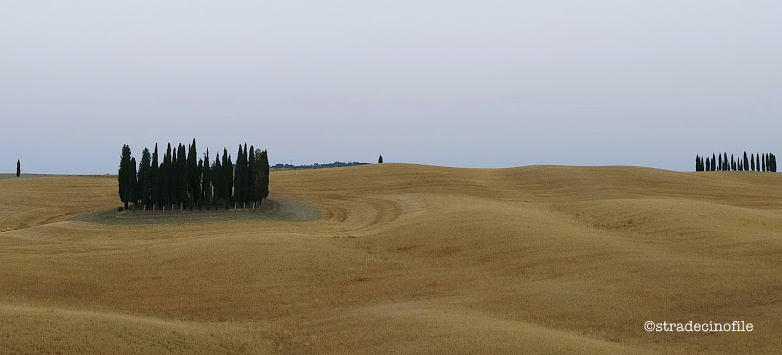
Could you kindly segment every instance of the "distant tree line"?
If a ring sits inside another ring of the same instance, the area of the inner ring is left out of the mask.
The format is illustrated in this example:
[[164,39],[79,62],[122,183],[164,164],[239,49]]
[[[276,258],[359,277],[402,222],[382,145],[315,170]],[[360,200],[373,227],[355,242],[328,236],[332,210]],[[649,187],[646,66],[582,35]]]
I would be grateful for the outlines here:
[[279,163],[271,167],[277,169],[288,169],[292,170],[307,169],[334,168],[332,167],[344,167],[362,165],[366,165],[370,163],[354,162],[342,162],[338,161],[333,163],[321,164],[317,163],[310,165],[297,165],[285,164]]
[[758,153],[748,155],[745,151],[742,157],[734,158],[732,153],[729,160],[727,153],[718,154],[714,154],[709,158],[708,156],[704,157],[696,155],[696,171],[752,171],[773,172],[777,172],[777,164],[775,155],[771,153],[766,153],[762,154]]
[[154,210],[159,207],[165,210],[167,206],[172,210],[176,205],[180,209],[197,207],[198,209],[222,206],[227,210],[231,206],[245,208],[250,204],[253,208],[269,195],[269,164],[266,150],[257,150],[251,145],[248,151],[247,144],[239,145],[235,164],[224,147],[222,159],[217,153],[215,159],[211,164],[208,148],[202,159],[197,154],[195,138],[187,150],[181,143],[173,151],[170,142],[163,156],[159,156],[157,143],[152,153],[146,148],[142,151],[141,162],[137,165],[128,145],[123,145],[118,175],[119,195],[125,209],[132,205],[134,209],[139,208]]

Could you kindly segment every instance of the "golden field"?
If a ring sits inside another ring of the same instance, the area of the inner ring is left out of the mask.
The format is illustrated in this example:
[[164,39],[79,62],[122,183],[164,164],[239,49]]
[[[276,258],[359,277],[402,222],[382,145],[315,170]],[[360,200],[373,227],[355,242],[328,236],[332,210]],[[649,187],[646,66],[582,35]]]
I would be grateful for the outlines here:
[[[463,169],[401,164],[378,164],[346,168],[271,172],[270,200],[258,211],[115,212],[119,203],[116,177],[44,176],[0,179],[0,353],[333,353],[340,354],[421,353],[778,353],[782,346],[782,175],[767,173],[714,172],[684,173],[645,168],[537,166],[507,169]],[[752,322],[752,333],[651,333],[644,331],[644,321],[662,322]]]

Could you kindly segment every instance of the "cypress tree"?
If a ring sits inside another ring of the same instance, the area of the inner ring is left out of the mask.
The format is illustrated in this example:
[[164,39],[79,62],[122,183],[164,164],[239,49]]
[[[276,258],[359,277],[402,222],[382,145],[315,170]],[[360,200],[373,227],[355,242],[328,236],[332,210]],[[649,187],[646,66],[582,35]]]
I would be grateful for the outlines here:
[[242,205],[243,188],[244,184],[242,178],[244,175],[242,159],[243,153],[242,145],[239,144],[236,163],[236,170],[234,174],[234,188],[235,190],[234,195],[234,199],[235,209],[237,203]]
[[119,184],[118,193],[121,200],[124,204],[124,208],[127,209],[129,201],[127,198],[131,196],[127,193],[129,177],[131,168],[130,169],[131,161],[131,151],[129,145],[123,145],[120,164],[118,174],[118,186]]
[[232,175],[232,167],[229,163],[229,159],[226,148],[224,148],[223,156],[222,158],[221,185],[222,190],[221,192],[224,204],[227,210],[231,201],[232,183],[233,182]]
[[722,169],[723,163],[722,159],[722,155],[721,154],[717,156],[718,158],[717,171],[721,171]]
[[761,171],[765,172],[766,170],[766,157],[765,153],[764,153],[761,160],[762,166],[762,167]]
[[203,171],[202,176],[202,204],[206,205],[207,210],[210,210],[210,207],[212,199],[211,178],[211,174],[209,154],[208,147],[204,157]]
[[224,169],[223,169],[219,153],[217,153],[215,162],[211,173],[212,177],[214,190],[213,191],[215,202],[215,208],[217,208],[218,203],[222,202],[224,192],[223,181]]
[[743,167],[744,171],[749,171],[750,164],[749,161],[746,151],[744,152],[743,161]]
[[734,155],[732,154],[731,154],[731,161],[730,159],[731,169],[732,171],[736,171],[736,163],[734,159]]
[[378,163],[380,163],[378,164],[383,163],[383,158],[381,153],[378,159]]
[[775,170],[773,164],[773,154],[769,153],[767,155],[767,170],[770,172],[774,172]]
[[756,162],[755,167],[756,165],[756,171],[761,171],[760,160],[760,158],[759,153],[755,153],[755,158]]
[[138,173],[139,189],[139,195],[144,211],[150,202],[151,188],[151,159],[149,150],[146,147],[143,151],[141,161],[139,167]]
[[773,158],[772,160],[773,154],[769,153],[768,152],[766,156],[767,162],[767,171],[769,172],[773,172]]
[[769,169],[770,172],[776,172],[776,159],[774,154],[773,153],[769,153],[769,162],[771,166]]
[[269,165],[267,151],[263,150],[260,154],[260,162],[259,167],[261,178],[262,176],[260,189],[261,193],[261,200],[269,196],[269,172],[270,174]]
[[773,165],[772,158],[773,154],[769,153],[768,152],[766,157],[767,159],[767,165],[766,163],[767,171],[769,172],[773,172]]
[[158,152],[158,147],[156,142],[154,150],[152,154],[152,158],[150,170],[150,201],[154,212],[155,208],[160,201],[160,172]]
[[180,210],[183,210],[185,202],[188,202],[188,192],[187,169],[187,160],[186,151],[184,145],[180,143],[178,147],[178,155],[177,159],[179,163],[178,177],[177,188],[177,192],[180,205]]
[[171,198],[172,196],[171,191],[172,183],[171,185],[172,167],[172,160],[170,142],[167,147],[166,154],[165,152],[161,171],[160,188],[161,190],[160,195],[161,197],[160,202],[164,211],[166,206],[170,206],[173,202]]
[[242,156],[242,184],[243,182],[241,199],[243,204],[243,208],[245,208],[248,201],[249,195],[250,197],[249,190],[250,185],[249,176],[249,162],[247,146],[246,142],[245,142],[243,151]]
[[731,169],[730,161],[728,158],[727,153],[724,153],[723,157],[724,167],[724,171],[730,171]]
[[750,156],[751,166],[751,171],[755,171],[756,169],[755,163],[755,159],[754,154],[751,154]]
[[20,177],[21,170],[20,169],[20,160],[17,160],[16,169],[16,177]]
[[706,167],[706,171],[711,171],[711,167],[710,160],[707,156],[705,166]]
[[[192,144],[189,147],[187,158],[187,170],[188,192],[190,198],[196,203],[198,202],[198,193],[200,185],[199,170],[197,162],[198,159],[197,154],[196,141],[194,137]],[[192,211],[192,203],[190,203],[190,208]]]
[[712,154],[711,165],[711,171],[716,171],[717,161],[715,154]]
[[[231,203],[234,203],[235,195],[233,190],[234,188],[233,182],[234,166],[230,155],[224,155],[225,162],[224,162],[223,166],[225,177],[224,175],[225,189],[226,209],[229,209]],[[226,154],[227,150],[223,152]]]
[[195,192],[193,198],[198,206],[198,209],[201,210],[202,206],[201,185],[204,168],[203,159],[199,158],[198,161],[197,172],[198,178],[196,183],[196,187],[194,188]]
[[[169,149],[169,152],[171,156],[171,163],[169,171],[168,181],[169,187],[169,202],[172,206],[171,207],[172,211],[174,205],[178,204],[178,177],[179,165],[177,161],[177,149]],[[170,148],[170,142],[168,147]]]
[[257,179],[258,175],[258,171],[256,161],[256,155],[254,151],[254,147],[251,145],[249,150],[248,165],[248,201],[252,201],[253,210],[255,207],[256,203],[259,199],[259,182]]

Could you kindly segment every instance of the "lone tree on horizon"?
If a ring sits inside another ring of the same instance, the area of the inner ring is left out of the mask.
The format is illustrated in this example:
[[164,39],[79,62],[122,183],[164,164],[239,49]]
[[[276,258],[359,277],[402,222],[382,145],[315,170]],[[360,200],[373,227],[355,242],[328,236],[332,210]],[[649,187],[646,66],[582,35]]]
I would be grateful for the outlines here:
[[382,154],[379,156],[378,163],[383,163],[383,159]]
[[16,175],[16,177],[20,177],[20,171],[21,173],[20,166],[20,160],[17,160]]

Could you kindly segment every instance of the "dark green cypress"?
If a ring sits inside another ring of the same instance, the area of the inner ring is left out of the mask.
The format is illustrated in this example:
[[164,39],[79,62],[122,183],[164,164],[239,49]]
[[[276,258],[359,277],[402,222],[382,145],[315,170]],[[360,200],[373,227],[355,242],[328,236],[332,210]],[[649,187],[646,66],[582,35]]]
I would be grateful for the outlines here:
[[749,171],[750,164],[749,161],[747,154],[745,150],[743,157],[743,171]]
[[260,161],[259,167],[261,176],[261,187],[260,185],[261,192],[261,196],[260,194],[261,199],[267,198],[269,194],[269,187],[270,175],[269,177],[270,172],[267,151],[263,150],[260,155],[261,156]]
[[203,159],[198,159],[197,173],[198,177],[195,189],[194,187],[195,193],[193,196],[193,198],[198,207],[200,211],[202,207],[201,201],[203,200],[201,194],[201,186],[202,176],[204,169]]
[[144,209],[145,211],[150,202],[151,186],[151,158],[149,150],[145,148],[142,153],[142,156],[138,171],[139,191],[139,198],[141,201],[143,210]]
[[164,158],[161,171],[160,187],[161,191],[161,199],[160,201],[164,211],[166,206],[171,207],[169,206],[173,203],[172,198],[171,190],[172,186],[171,179],[173,167],[172,166],[172,160],[170,143],[168,143],[167,149]]
[[227,155],[227,149],[224,152],[224,157],[225,161],[223,165],[224,172],[225,194],[226,206],[227,210],[234,201],[233,184],[234,165],[230,156],[231,155]]
[[177,159],[179,163],[178,175],[177,190],[178,197],[180,205],[180,210],[184,209],[184,204],[188,202],[188,195],[187,166],[187,160],[186,151],[184,145],[180,143],[178,147],[178,155]]
[[156,206],[160,203],[160,172],[158,150],[157,142],[155,145],[154,151],[152,154],[152,158],[150,170],[150,179],[151,183],[150,188],[150,203],[154,210]]
[[131,157],[131,151],[129,145],[123,145],[120,164],[118,174],[118,193],[122,202],[124,203],[124,208],[127,209],[129,201],[128,198],[129,196],[127,192],[130,171]]
[[728,171],[730,170],[728,158],[727,160],[727,153],[723,153],[723,171]]
[[248,182],[248,202],[252,202],[253,209],[255,208],[256,202],[260,199],[258,198],[259,192],[258,187],[259,185],[257,179],[258,172],[257,170],[256,157],[253,146],[251,144],[248,154],[248,172],[247,176]]
[[760,171],[760,158],[758,153],[757,153],[753,156],[755,156],[756,164],[755,162],[756,171]]
[[239,146],[236,161],[236,170],[234,174],[234,190],[235,188],[234,197],[234,203],[240,205],[244,202],[242,200],[243,192],[243,187],[244,185],[242,177],[244,176],[243,171],[242,159],[243,151],[242,146],[240,143]]
[[713,153],[712,155],[711,164],[711,171],[716,171],[716,167],[718,162],[717,161],[716,157]]
[[17,160],[16,169],[16,177],[20,177],[21,170],[20,167],[20,160]]
[[755,163],[755,159],[754,154],[751,154],[750,157],[751,165],[750,163],[751,171],[755,171],[756,169]]
[[731,153],[731,158],[730,163],[731,169],[732,171],[736,171],[736,164],[733,153],[732,155]]
[[247,145],[245,141],[244,148],[242,155],[242,188],[241,197],[243,208],[246,208],[246,205],[249,200],[250,193],[249,192],[250,183],[249,178],[249,162]]
[[223,182],[223,172],[222,165],[219,153],[217,153],[215,162],[211,173],[213,182],[213,191],[215,203],[215,208],[222,203],[224,191]]
[[[193,200],[192,202],[197,203],[199,194],[200,186],[200,181],[198,172],[199,170],[197,162],[198,158],[197,157],[196,141],[195,138],[189,148],[187,159],[187,169],[188,191],[189,197]],[[190,203],[190,208],[192,211],[192,203]]]
[[210,210],[210,207],[212,199],[211,178],[211,174],[209,154],[208,147],[207,149],[204,158],[203,170],[202,175],[202,204],[206,205],[207,210]]
[[[170,166],[168,179],[169,189],[169,203],[172,205],[171,208],[179,202],[178,197],[178,175],[179,165],[177,161],[177,149],[169,149],[169,152],[171,156],[171,162]],[[170,148],[170,142],[168,147]]]

